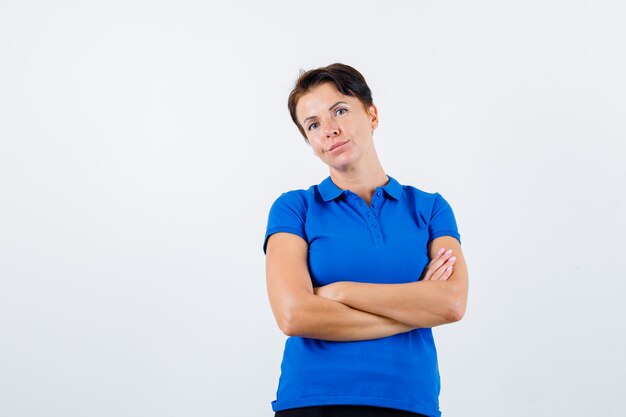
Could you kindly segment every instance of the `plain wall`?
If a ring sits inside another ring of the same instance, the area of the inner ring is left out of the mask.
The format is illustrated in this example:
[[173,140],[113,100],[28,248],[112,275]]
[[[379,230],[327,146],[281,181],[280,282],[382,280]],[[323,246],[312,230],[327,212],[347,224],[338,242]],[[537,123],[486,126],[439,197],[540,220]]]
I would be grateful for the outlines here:
[[320,183],[329,169],[313,156],[289,118],[285,100],[300,70],[342,61],[359,69],[370,83],[382,122],[374,137],[385,171],[403,183],[444,195],[455,211],[470,272],[469,306],[463,321],[435,329],[442,380],[441,409],[445,417],[626,415],[625,385],[624,278],[626,115],[626,7],[623,2],[542,1],[520,2],[448,1],[236,2],[178,1],[1,1],[0,6],[0,417],[271,416],[285,336],[277,329],[267,301],[262,243],[270,204],[283,192]]

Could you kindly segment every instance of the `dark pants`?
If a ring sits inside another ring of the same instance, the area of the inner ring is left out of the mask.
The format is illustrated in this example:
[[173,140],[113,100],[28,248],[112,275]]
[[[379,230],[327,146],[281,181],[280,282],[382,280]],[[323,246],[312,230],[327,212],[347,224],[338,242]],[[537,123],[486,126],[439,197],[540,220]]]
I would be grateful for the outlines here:
[[369,406],[362,406],[343,405],[339,406],[320,406],[297,408],[279,411],[275,413],[275,417],[428,417],[423,415],[407,411],[395,409]]

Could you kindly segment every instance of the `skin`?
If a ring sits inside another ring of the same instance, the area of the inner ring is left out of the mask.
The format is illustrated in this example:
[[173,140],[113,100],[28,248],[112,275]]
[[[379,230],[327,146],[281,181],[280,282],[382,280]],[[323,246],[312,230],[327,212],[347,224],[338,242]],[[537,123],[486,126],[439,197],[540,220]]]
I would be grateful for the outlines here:
[[[417,328],[432,327],[461,320],[465,312],[468,287],[468,271],[459,242],[453,237],[443,236],[433,240],[428,247],[430,261],[420,281],[404,284],[372,284],[344,281],[313,289],[307,263],[308,243],[300,237],[289,233],[277,233],[269,237],[266,254],[267,288],[271,306],[279,328],[286,334],[335,341],[367,340],[390,336]],[[343,95],[330,82],[316,87],[300,98],[296,108],[296,116],[307,135],[307,139],[315,155],[329,167],[331,179],[339,188],[348,189],[357,194],[369,205],[376,187],[385,185],[389,180],[382,167],[374,146],[373,133],[379,122],[377,109],[374,105],[366,107],[356,98]]]
[[[300,98],[296,107],[296,116],[307,135],[307,139],[315,155],[329,167],[331,179],[340,189],[349,189],[358,195],[369,205],[375,188],[386,184],[389,180],[380,162],[374,145],[373,134],[379,123],[377,107],[373,105],[366,108],[357,98],[343,95],[329,82],[315,88]],[[346,142],[338,148],[331,150],[332,145]]]

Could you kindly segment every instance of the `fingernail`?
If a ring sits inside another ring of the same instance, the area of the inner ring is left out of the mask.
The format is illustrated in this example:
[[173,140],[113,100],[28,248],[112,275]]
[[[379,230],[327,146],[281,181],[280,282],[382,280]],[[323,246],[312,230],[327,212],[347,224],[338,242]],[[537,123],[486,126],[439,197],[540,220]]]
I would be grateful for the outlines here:
[[446,253],[447,256],[451,254],[452,253],[452,249],[449,249]]
[[449,267],[445,269],[448,271],[452,269],[452,266],[449,266]]
[[438,251],[438,255],[441,255],[445,249],[443,248],[442,248]]
[[456,261],[457,258],[455,256],[451,256],[453,257],[449,258],[449,261],[452,262]]

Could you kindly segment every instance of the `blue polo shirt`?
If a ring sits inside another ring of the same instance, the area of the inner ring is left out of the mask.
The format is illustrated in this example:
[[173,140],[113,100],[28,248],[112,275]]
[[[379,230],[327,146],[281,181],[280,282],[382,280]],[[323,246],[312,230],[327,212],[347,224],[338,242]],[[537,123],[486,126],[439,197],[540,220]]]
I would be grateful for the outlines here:
[[[371,283],[404,283],[418,281],[429,260],[427,245],[433,239],[446,235],[460,239],[452,209],[439,193],[428,193],[411,186],[403,185],[390,176],[387,185],[376,188],[369,207],[356,193],[338,188],[328,176],[323,182],[306,190],[288,191],[277,198],[270,210],[264,245],[265,252],[269,236],[278,232],[294,233],[308,242],[308,265],[314,288],[338,281],[353,281]],[[384,338],[350,342],[338,342],[293,336],[288,338],[285,345],[276,400],[272,402],[273,411],[310,406],[333,405],[365,405],[395,408],[436,417],[441,415],[438,402],[440,383],[435,345],[431,328],[421,328]]]

